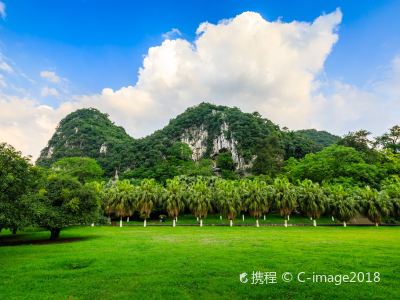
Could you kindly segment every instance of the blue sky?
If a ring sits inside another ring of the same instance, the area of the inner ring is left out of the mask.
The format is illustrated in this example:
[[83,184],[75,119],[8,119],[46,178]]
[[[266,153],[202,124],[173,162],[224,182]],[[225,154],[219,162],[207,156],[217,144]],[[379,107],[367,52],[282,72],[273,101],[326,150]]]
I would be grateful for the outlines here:
[[366,129],[377,135],[399,122],[397,113],[400,109],[400,1],[331,1],[327,0],[283,1],[228,0],[224,1],[131,1],[81,0],[61,1],[0,0],[0,141],[7,141],[23,151],[36,157],[51,135],[60,119],[77,108],[93,106],[110,114],[113,121],[122,126],[134,137],[144,136],[162,127],[172,118],[189,106],[205,101],[238,107],[245,111],[257,111],[278,124],[294,129],[313,128],[330,131],[339,135],[362,128]]
[[287,23],[294,20],[311,21],[322,13],[328,13],[340,7],[343,13],[343,20],[340,26],[340,39],[326,62],[325,71],[328,76],[342,78],[350,83],[362,85],[375,76],[376,70],[388,63],[396,53],[400,52],[400,1],[267,1],[242,0],[214,1],[108,1],[102,0],[42,1],[16,0],[5,2],[7,6],[7,18],[2,22],[0,32],[3,50],[12,57],[16,64],[33,78],[43,69],[51,69],[71,80],[71,88],[77,92],[96,92],[105,87],[117,88],[135,83],[137,79],[137,71],[148,48],[162,42],[162,34],[173,28],[178,28],[186,39],[194,40],[196,29],[201,22],[207,21],[215,23],[224,18],[230,18],[244,11],[257,11],[270,22],[280,18]]

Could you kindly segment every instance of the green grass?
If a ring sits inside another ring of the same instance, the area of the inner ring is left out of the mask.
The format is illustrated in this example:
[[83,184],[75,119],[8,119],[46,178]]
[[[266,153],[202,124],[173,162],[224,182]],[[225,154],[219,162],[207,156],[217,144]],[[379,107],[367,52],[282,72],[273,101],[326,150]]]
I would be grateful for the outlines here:
[[[290,227],[232,227],[127,227],[76,227],[61,231],[61,239],[81,238],[85,239],[62,243],[4,246],[0,246],[0,299],[185,299],[397,299],[400,294],[400,228],[396,227]],[[283,283],[280,277],[283,272],[301,272],[331,274],[348,274],[352,271],[359,272],[381,272],[380,283],[349,283],[338,286],[328,283]],[[279,283],[267,285],[240,284],[239,273],[253,271],[276,271]],[[29,232],[17,238],[27,240],[38,240],[48,238],[49,232]],[[9,232],[0,233],[0,243],[10,239]]]

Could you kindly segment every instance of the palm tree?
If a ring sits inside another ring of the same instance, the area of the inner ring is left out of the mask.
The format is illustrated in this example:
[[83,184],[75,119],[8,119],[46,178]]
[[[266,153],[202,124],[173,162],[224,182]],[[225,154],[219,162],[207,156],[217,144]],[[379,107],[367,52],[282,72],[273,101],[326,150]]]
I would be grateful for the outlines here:
[[335,216],[339,221],[343,222],[343,226],[346,227],[348,222],[358,213],[356,202],[353,193],[349,193],[340,185],[335,185],[330,187],[329,186],[328,194],[328,198],[330,210],[333,216]]
[[188,194],[188,205],[193,214],[199,219],[201,228],[203,225],[203,218],[207,216],[208,211],[211,209],[212,193],[210,188],[205,180],[201,178],[197,178],[197,180],[191,184],[190,183]]
[[387,216],[390,211],[390,204],[388,194],[384,191],[380,192],[367,186],[366,188],[360,189],[358,193],[360,204],[361,212],[372,222],[377,226],[381,223],[382,217]]
[[173,227],[177,226],[175,225],[180,212],[184,209],[184,201],[186,193],[185,187],[179,179],[179,178],[175,177],[175,178],[167,180],[166,185],[166,193],[165,206],[169,216],[173,218]]
[[256,218],[256,227],[259,227],[259,219],[262,215],[264,213],[268,211],[270,206],[268,191],[266,183],[262,181],[256,180],[248,180],[244,183],[246,207],[248,208],[250,215]]
[[137,209],[144,220],[144,227],[148,226],[147,225],[147,219],[149,218],[155,204],[160,198],[162,193],[161,188],[154,179],[144,179],[138,187],[137,192],[137,201],[136,205]]
[[298,200],[300,207],[305,214],[313,221],[313,227],[317,226],[316,221],[321,215],[324,211],[326,206],[326,197],[323,190],[318,183],[314,183],[310,180],[305,180],[300,183],[298,191]]
[[215,183],[215,190],[217,205],[219,209],[221,214],[228,218],[230,222],[230,226],[233,226],[233,221],[236,217],[237,213],[240,212],[241,206],[240,200],[240,196],[238,190],[237,182],[235,181],[219,179]]
[[109,198],[109,202],[107,205],[107,210],[113,210],[120,218],[120,227],[122,227],[122,218],[132,214],[134,209],[134,202],[135,198],[134,187],[128,180],[123,180],[121,181],[116,181],[115,184],[110,187],[107,193],[107,197]]
[[281,216],[283,216],[285,220],[284,226],[287,227],[287,223],[290,215],[297,206],[297,195],[295,187],[285,178],[276,178],[273,183],[274,193],[274,200],[276,207],[280,212]]

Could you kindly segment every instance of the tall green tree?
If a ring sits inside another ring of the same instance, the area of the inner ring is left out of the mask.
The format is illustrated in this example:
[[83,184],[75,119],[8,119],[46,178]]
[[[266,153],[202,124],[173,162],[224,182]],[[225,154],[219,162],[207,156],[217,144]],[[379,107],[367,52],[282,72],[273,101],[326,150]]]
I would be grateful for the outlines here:
[[297,192],[294,186],[285,178],[276,178],[273,183],[274,193],[274,202],[276,206],[280,213],[284,218],[285,223],[284,224],[286,228],[288,219],[289,221],[290,216],[293,211],[297,206]]
[[154,206],[155,206],[162,196],[162,190],[160,185],[153,179],[144,179],[140,184],[138,188],[138,194],[136,207],[144,221],[144,227],[148,226],[147,225],[147,219],[149,218]]
[[356,201],[352,193],[348,193],[341,185],[334,185],[329,187],[328,192],[328,198],[330,210],[333,216],[337,218],[339,221],[343,222],[343,226],[346,227],[348,222],[355,217],[358,212],[357,205]]
[[263,214],[267,213],[271,205],[271,195],[269,194],[269,190],[267,185],[265,182],[257,180],[246,180],[244,187],[246,195],[245,197],[246,205],[248,209],[251,216],[255,217],[256,221],[256,227],[259,227],[259,219]]
[[201,228],[203,225],[203,218],[207,217],[208,212],[211,208],[212,194],[211,190],[206,180],[200,177],[195,181],[189,185],[188,201],[188,206],[194,215],[199,219]]
[[55,174],[50,174],[47,178],[44,185],[32,199],[32,203],[35,207],[36,217],[36,224],[47,229],[51,232],[50,239],[58,239],[61,230],[65,227],[72,225],[80,225],[94,222],[98,218],[100,202],[98,196],[93,188],[88,185],[83,185],[76,179],[70,176]]
[[106,193],[106,197],[108,198],[108,203],[106,204],[106,208],[108,212],[115,211],[116,215],[120,217],[120,227],[124,226],[123,225],[122,218],[132,215],[136,204],[137,194],[135,187],[131,184],[129,180],[117,180],[109,189]]
[[298,190],[298,201],[301,209],[309,218],[313,220],[313,226],[317,226],[316,221],[321,215],[325,211],[326,205],[326,197],[323,190],[318,183],[314,183],[310,180],[305,180],[300,183]]
[[38,179],[40,170],[32,166],[29,162],[29,158],[22,156],[21,152],[17,151],[11,146],[4,143],[0,143],[0,230],[3,228],[10,228],[15,235],[18,228],[21,228],[32,223],[33,214],[29,200],[27,196],[34,188]]
[[240,195],[238,191],[238,184],[236,181],[219,179],[215,183],[215,193],[217,204],[221,214],[227,218],[230,222],[230,226],[233,226],[233,220],[235,219],[241,208]]
[[166,192],[165,207],[169,216],[173,218],[173,227],[175,227],[180,212],[184,210],[185,204],[185,198],[187,195],[186,185],[177,177],[167,180],[165,190]]
[[360,202],[361,212],[372,222],[377,226],[381,223],[383,217],[389,215],[390,209],[390,205],[389,198],[386,192],[380,192],[367,186],[367,187],[359,190],[358,194]]

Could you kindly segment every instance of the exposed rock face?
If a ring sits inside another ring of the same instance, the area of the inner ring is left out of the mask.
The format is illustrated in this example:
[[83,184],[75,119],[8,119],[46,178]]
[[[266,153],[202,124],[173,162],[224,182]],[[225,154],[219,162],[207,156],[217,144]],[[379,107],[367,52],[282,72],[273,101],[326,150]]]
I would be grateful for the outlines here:
[[53,154],[54,148],[55,147],[49,147],[46,157],[49,158],[51,158]]
[[[229,125],[224,122],[221,126],[219,134],[213,139],[213,144],[211,156],[214,156],[220,153],[221,150],[226,150],[230,152],[232,156],[233,161],[236,163],[237,169],[242,169],[250,167],[252,162],[255,158],[255,156],[249,164],[246,164],[244,158],[239,155],[237,148],[237,142],[232,135],[229,139],[228,136]],[[203,125],[199,128],[193,128],[189,129],[183,134],[181,138],[181,142],[185,143],[189,146],[192,151],[192,159],[196,161],[204,157],[207,150],[207,140],[210,134],[205,130]]]
[[192,151],[192,158],[195,162],[196,161],[202,158],[205,153],[207,149],[207,145],[206,142],[208,137],[208,133],[204,128],[202,125],[199,129],[195,128],[185,130],[187,131],[182,135],[181,140],[181,142],[185,143],[189,146]]
[[106,154],[107,152],[107,145],[104,143],[103,143],[100,148],[99,153],[102,154]]

